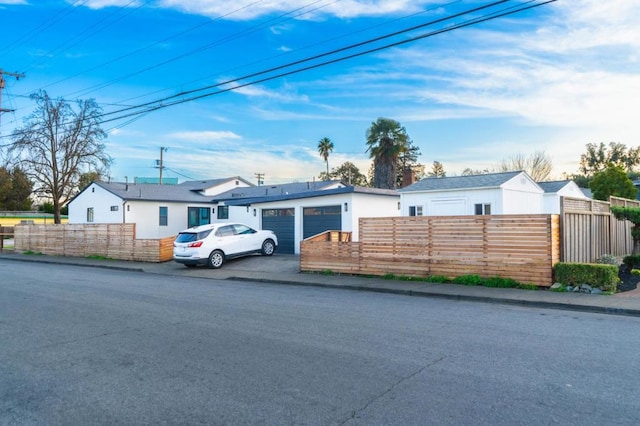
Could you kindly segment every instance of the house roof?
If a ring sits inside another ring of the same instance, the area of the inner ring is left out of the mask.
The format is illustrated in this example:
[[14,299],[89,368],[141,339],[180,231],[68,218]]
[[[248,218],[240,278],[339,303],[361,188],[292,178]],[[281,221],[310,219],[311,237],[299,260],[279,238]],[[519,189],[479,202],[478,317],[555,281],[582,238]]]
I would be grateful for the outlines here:
[[273,195],[252,198],[230,199],[225,201],[225,205],[236,206],[242,206],[261,203],[309,198],[352,193],[399,197],[397,190],[391,190],[354,186],[345,186],[343,187],[321,190],[308,191],[296,193]]
[[[306,198],[347,193],[376,194],[374,195],[398,196],[397,191],[363,187],[345,186],[340,180],[313,182],[300,182],[277,185],[263,186],[238,187],[221,194],[210,196],[202,195],[200,191],[237,178],[215,179],[203,181],[192,181],[177,185],[140,184],[117,182],[92,182],[96,185],[126,201],[149,201],[203,203],[216,203],[223,202],[228,205],[248,205],[254,203]],[[91,186],[90,184],[85,191]]]
[[237,176],[237,177],[224,178],[203,180],[198,180],[186,181],[178,185],[181,186],[186,187],[193,191],[204,191],[215,186],[217,186],[233,180],[240,180],[249,185],[253,186],[254,185],[242,178]]
[[558,192],[573,181],[569,180],[563,180],[561,181],[553,181],[541,182],[537,182],[539,186],[543,189],[545,193],[554,193]]
[[119,197],[125,200],[160,201],[173,202],[200,202],[205,203],[213,201],[211,196],[204,196],[185,185],[170,185],[142,184],[115,182],[93,182],[97,185]]
[[443,177],[433,178],[426,178],[404,188],[399,189],[398,192],[431,191],[458,190],[467,189],[490,188],[496,188],[522,173],[524,171],[513,171],[509,172],[464,176]]
[[330,181],[297,182],[277,185],[269,185],[246,187],[239,187],[217,195],[213,198],[217,201],[222,201],[241,198],[262,198],[294,194],[307,193],[320,190],[327,190],[336,185],[345,186],[338,180]]

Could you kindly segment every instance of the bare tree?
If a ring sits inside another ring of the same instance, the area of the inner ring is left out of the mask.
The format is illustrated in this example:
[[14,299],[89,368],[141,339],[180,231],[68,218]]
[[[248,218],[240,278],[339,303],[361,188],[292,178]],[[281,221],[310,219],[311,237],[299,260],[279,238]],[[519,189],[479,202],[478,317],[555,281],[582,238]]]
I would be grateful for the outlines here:
[[537,151],[528,156],[521,153],[516,154],[503,160],[496,168],[499,171],[503,172],[524,170],[537,182],[539,182],[547,180],[551,174],[553,167],[551,158],[543,151]]
[[77,190],[81,174],[90,170],[100,171],[109,167],[111,159],[105,152],[105,147],[102,141],[108,135],[101,129],[99,120],[101,111],[94,100],[78,101],[75,109],[63,99],[52,100],[46,92],[42,91],[31,96],[37,105],[35,111],[25,119],[24,126],[13,133],[14,141],[8,151],[35,185],[34,191],[37,195],[51,199],[54,207],[54,222],[60,224],[60,210],[71,198]]
[[444,166],[438,161],[434,161],[432,165],[432,167],[431,171],[426,174],[430,177],[446,177],[446,171],[444,170]]

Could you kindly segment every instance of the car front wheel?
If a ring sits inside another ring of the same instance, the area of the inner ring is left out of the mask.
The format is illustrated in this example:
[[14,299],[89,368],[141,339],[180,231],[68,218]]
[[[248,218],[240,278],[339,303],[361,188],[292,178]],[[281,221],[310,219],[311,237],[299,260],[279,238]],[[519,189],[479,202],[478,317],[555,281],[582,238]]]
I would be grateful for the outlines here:
[[275,244],[273,240],[269,239],[268,239],[263,242],[262,247],[262,255],[266,256],[270,256],[274,254],[275,248]]
[[216,269],[220,268],[223,265],[224,261],[224,253],[219,250],[215,250],[210,254],[208,264],[209,268]]

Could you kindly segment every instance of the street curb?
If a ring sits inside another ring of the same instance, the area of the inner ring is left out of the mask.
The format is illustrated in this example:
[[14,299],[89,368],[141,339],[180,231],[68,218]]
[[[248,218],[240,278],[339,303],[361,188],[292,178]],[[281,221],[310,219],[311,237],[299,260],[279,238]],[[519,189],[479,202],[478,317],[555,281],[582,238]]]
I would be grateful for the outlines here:
[[[251,278],[234,276],[223,278],[216,278],[223,281],[258,282],[268,284],[278,284],[359,291],[363,291],[375,293],[403,295],[414,297],[436,298],[450,300],[474,302],[559,310],[623,316],[640,317],[640,309],[621,308],[575,304],[559,302],[536,301],[483,296],[474,296],[458,294],[447,294],[416,290],[378,287],[370,287],[361,285],[337,284],[299,281],[282,279],[277,280],[266,278]],[[70,261],[58,260],[49,260],[45,258],[29,259],[7,256],[2,256],[1,259],[23,262],[32,262],[96,268],[133,272],[144,272],[154,274],[170,276],[178,276],[174,274],[166,274],[150,271],[140,268],[117,266],[104,264],[88,263],[84,264]],[[211,279],[203,277],[184,277],[182,278]]]
[[143,268],[139,268],[116,266],[110,265],[90,264],[86,264],[74,262],[60,261],[53,261],[45,259],[31,259],[15,258],[7,257],[3,256],[2,259],[11,260],[9,261],[28,262],[46,264],[57,264],[61,265],[74,266],[95,268],[99,268],[115,270],[124,271],[141,272],[145,272]]
[[501,298],[480,296],[474,296],[455,294],[446,294],[409,290],[347,285],[336,285],[324,283],[318,283],[297,281],[275,280],[255,278],[235,277],[229,277],[224,280],[230,280],[248,282],[258,282],[270,284],[280,284],[338,289],[402,295],[416,297],[435,298],[460,301],[478,302],[492,304],[498,304],[549,309],[624,316],[640,317],[640,310],[634,309],[618,308],[573,304],[556,302],[534,301]]

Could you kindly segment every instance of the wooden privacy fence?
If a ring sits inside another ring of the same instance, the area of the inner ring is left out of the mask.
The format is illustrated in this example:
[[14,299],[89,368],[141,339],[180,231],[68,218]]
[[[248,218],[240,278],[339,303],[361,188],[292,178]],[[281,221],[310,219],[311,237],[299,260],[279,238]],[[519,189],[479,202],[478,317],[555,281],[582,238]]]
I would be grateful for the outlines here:
[[15,226],[14,250],[18,252],[32,251],[49,255],[86,257],[91,256],[100,256],[113,259],[152,262],[164,262],[172,259],[172,253],[174,237],[169,237],[161,239],[135,239],[135,224],[93,224],[31,225],[19,225]]
[[499,276],[542,286],[552,285],[552,266],[559,261],[560,249],[559,215],[492,215],[486,216],[438,216],[371,218],[361,218],[359,222],[360,242],[342,242],[340,238],[332,237],[333,230],[304,240],[301,244],[301,271],[320,271],[329,270],[339,273],[382,275],[390,273],[398,275],[421,277],[439,275],[451,278],[463,275],[475,274],[484,277]]
[[567,262],[576,262],[589,263],[594,262],[605,253],[620,257],[631,253],[633,248],[633,240],[631,236],[631,229],[632,225],[629,221],[619,220],[610,212],[610,205],[618,206],[639,207],[640,201],[613,197],[608,202],[593,200],[561,197],[562,261]]

